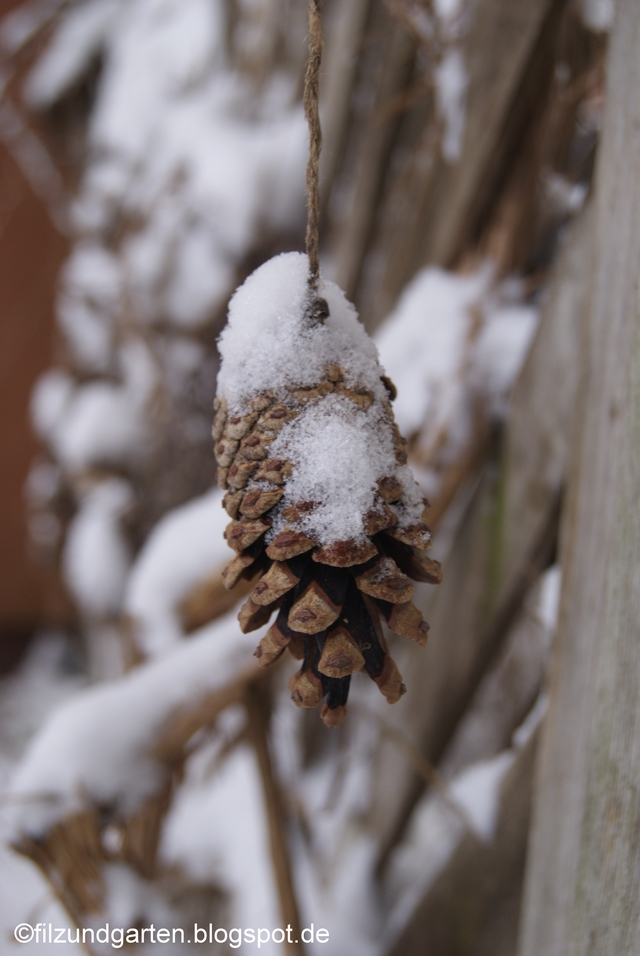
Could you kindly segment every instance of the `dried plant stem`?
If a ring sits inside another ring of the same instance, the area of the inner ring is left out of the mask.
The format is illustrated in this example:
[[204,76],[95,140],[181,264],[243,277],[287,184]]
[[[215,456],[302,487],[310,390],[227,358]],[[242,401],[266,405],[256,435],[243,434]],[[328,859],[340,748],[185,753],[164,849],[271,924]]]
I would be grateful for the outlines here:
[[121,855],[135,870],[151,881],[156,875],[158,868],[158,848],[165,818],[170,808],[175,786],[175,779],[179,772],[175,772],[166,781],[160,790],[145,801],[138,810],[125,819],[122,824],[122,842]]
[[244,698],[248,719],[248,736],[254,748],[261,776],[268,822],[271,851],[277,886],[282,918],[285,926],[291,926],[291,938],[297,942],[286,945],[286,952],[303,956],[304,948],[301,939],[301,925],[289,855],[282,795],[275,776],[268,743],[269,705],[262,687],[256,684],[248,688]]
[[265,671],[256,664],[250,664],[245,667],[233,680],[200,699],[190,708],[174,713],[153,749],[154,757],[169,767],[175,766],[183,760],[186,747],[194,734],[202,728],[211,725],[226,707],[241,700],[248,685],[264,678]]
[[309,156],[306,175],[306,183],[308,214],[306,237],[306,249],[309,261],[309,286],[315,293],[317,289],[319,274],[319,219],[320,213],[319,164],[322,141],[322,136],[319,115],[319,85],[323,46],[322,30],[320,14],[321,0],[309,0],[309,53],[304,86],[304,108],[309,130]]
[[12,845],[14,850],[32,860],[47,878],[54,891],[77,926],[83,927],[85,915],[102,911],[105,890],[102,871],[104,857],[100,837],[100,827],[97,812],[93,810],[85,810],[70,816],[51,827],[45,837],[33,837],[24,835]]
[[374,719],[378,722],[382,735],[386,737],[400,749],[416,771],[428,786],[432,787],[444,803],[460,821],[468,832],[475,837],[475,831],[473,823],[465,808],[455,800],[450,791],[449,785],[436,768],[400,729],[392,725],[374,710],[359,705],[357,709],[369,719]]

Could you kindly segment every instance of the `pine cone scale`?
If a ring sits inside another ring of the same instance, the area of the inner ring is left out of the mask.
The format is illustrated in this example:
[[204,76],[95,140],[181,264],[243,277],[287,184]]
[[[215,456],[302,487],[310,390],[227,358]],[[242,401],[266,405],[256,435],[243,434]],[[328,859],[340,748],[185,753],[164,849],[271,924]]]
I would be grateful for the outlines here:
[[316,546],[316,542],[301,532],[290,530],[285,530],[278,535],[266,549],[267,556],[273,560],[284,561],[296,557],[309,551]]

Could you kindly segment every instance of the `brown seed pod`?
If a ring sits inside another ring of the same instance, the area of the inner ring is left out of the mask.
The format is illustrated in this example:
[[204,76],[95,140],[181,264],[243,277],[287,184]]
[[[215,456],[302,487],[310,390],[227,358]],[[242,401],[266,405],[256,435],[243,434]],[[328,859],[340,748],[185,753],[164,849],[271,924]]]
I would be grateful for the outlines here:
[[[277,618],[257,645],[256,656],[261,666],[270,666],[288,649],[302,664],[290,683],[294,704],[311,708],[323,701],[321,716],[327,727],[338,726],[344,719],[352,674],[366,672],[391,704],[404,694],[405,685],[387,649],[381,624],[423,646],[429,630],[414,602],[414,581],[439,583],[441,567],[426,555],[432,536],[423,519],[422,498],[406,467],[407,445],[395,424],[391,404],[397,392],[379,365],[365,333],[335,286],[310,298],[303,261],[295,254],[272,259],[247,280],[248,298],[243,306],[243,285],[232,299],[229,325],[219,340],[222,361],[213,430],[220,485],[228,490],[223,504],[232,521],[224,534],[236,554],[225,570],[226,587],[252,575],[253,588],[238,617],[244,633],[266,624],[277,609]],[[283,275],[280,304],[274,312],[269,301],[279,269]],[[256,283],[262,273],[272,275],[264,295],[258,295]],[[281,307],[288,296],[299,303],[298,311]],[[359,347],[344,349],[344,341],[357,342]],[[372,466],[360,467],[368,455]]]

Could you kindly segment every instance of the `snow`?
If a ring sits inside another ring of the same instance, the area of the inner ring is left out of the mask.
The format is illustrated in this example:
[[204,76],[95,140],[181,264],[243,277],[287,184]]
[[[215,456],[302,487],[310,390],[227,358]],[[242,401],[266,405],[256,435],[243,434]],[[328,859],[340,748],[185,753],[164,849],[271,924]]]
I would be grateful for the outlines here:
[[81,470],[93,464],[116,465],[136,455],[145,436],[144,424],[130,400],[130,396],[125,389],[101,381],[88,384],[78,389],[71,408],[58,437],[57,448],[58,455],[63,464],[71,470]]
[[115,617],[120,611],[131,559],[128,545],[120,525],[120,518],[133,501],[132,489],[124,480],[113,478],[100,483],[86,492],[81,500],[79,509],[72,520],[67,535],[62,558],[62,564],[66,582],[74,598],[83,612],[93,619]]
[[148,655],[153,656],[165,653],[183,637],[176,606],[190,589],[209,574],[222,568],[229,558],[229,551],[223,536],[224,529],[228,523],[228,516],[221,506],[222,493],[217,488],[164,516],[151,533],[136,559],[128,579],[123,610],[135,620],[137,644]]
[[31,396],[31,417],[35,430],[42,439],[47,440],[57,433],[74,392],[74,381],[69,374],[59,369],[53,369],[46,372],[38,379]]
[[[91,947],[99,952],[108,952],[119,947],[119,929],[150,926],[172,927],[176,925],[178,914],[170,907],[154,885],[140,877],[133,868],[118,864],[108,864],[102,869],[106,892],[106,914],[97,914],[87,920],[88,925],[94,924],[96,930],[105,925],[105,917],[107,913],[112,929],[109,935],[111,942],[110,947]],[[180,952],[181,946],[171,946],[174,952]],[[148,947],[142,946],[141,950],[144,954]]]
[[53,630],[39,632],[34,639],[18,669],[11,676],[0,679],[0,765],[16,760],[22,753],[30,739],[53,708],[82,686],[83,681],[80,675],[69,670],[70,649],[64,634]]
[[549,701],[547,693],[542,691],[539,695],[534,705],[525,719],[522,723],[514,732],[512,739],[513,747],[517,750],[521,749],[526,745],[540,725],[547,711]]
[[275,762],[284,789],[303,822],[302,833],[293,831],[292,849],[296,887],[303,922],[327,928],[330,934],[329,944],[310,948],[314,956],[327,952],[334,954],[350,953],[354,956],[375,956],[381,951],[380,936],[384,915],[379,906],[372,874],[379,849],[375,835],[367,822],[373,805],[375,757],[380,744],[378,723],[371,719],[371,709],[379,705],[377,688],[365,678],[353,681],[350,692],[348,733],[339,736],[330,733],[318,738],[313,758],[309,761],[304,714],[292,708],[286,694],[276,696],[272,738]]
[[491,841],[495,834],[499,808],[499,791],[500,785],[508,769],[512,766],[515,755],[512,751],[505,751],[492,759],[474,764],[467,768],[451,783],[450,793],[456,803],[464,809],[477,835],[487,842]]
[[60,293],[57,304],[57,313],[59,324],[76,359],[89,371],[108,371],[113,344],[115,320],[121,304],[123,289],[123,278],[120,264],[116,256],[95,242],[83,240],[77,244],[62,271]]
[[377,850],[376,842],[364,828],[352,825],[345,828],[339,827],[343,842],[339,859],[330,872],[323,874],[313,851],[306,857],[301,856],[297,862],[296,875],[298,895],[306,905],[306,926],[313,922],[316,928],[325,927],[330,934],[328,944],[304,947],[314,956],[326,953],[335,956],[348,953],[352,956],[377,956],[382,952],[380,936],[381,911],[376,905],[375,893],[370,876],[375,866]]
[[493,266],[488,262],[469,274],[458,274],[436,267],[422,269],[405,289],[395,309],[378,330],[375,337],[381,360],[398,389],[394,412],[400,431],[409,438],[416,439],[417,461],[425,464],[419,472],[420,482],[428,495],[439,493],[439,469],[454,460],[469,439],[474,418],[482,407],[495,417],[502,418],[506,414],[508,396],[526,355],[537,323],[538,309],[520,302],[521,291],[518,281],[493,282]]
[[546,571],[541,580],[541,585],[538,603],[536,610],[538,616],[547,630],[551,635],[555,634],[559,617],[560,600],[562,579],[561,565],[556,564]]
[[[318,502],[317,506],[297,523],[302,530],[316,540],[328,544],[338,540],[360,539],[364,536],[363,517],[374,505],[377,480],[397,472],[392,437],[381,409],[374,404],[368,411],[358,411],[348,399],[337,396],[330,396],[304,410],[298,419],[286,426],[271,447],[270,454],[274,457],[292,461],[294,468],[279,507],[283,509],[293,504],[305,501]],[[273,537],[282,530],[287,522],[281,515],[269,533]]]
[[32,403],[32,415],[37,431],[53,448],[63,466],[72,471],[81,471],[93,465],[119,465],[136,459],[142,451],[147,434],[144,412],[156,382],[156,368],[147,347],[138,341],[132,341],[122,346],[120,353],[123,383],[119,385],[104,380],[92,381],[77,387],[67,373],[55,370],[45,373],[36,386]]
[[[151,754],[158,733],[175,710],[220,687],[245,667],[256,637],[241,635],[232,615],[200,632],[163,660],[140,667],[121,680],[78,691],[78,679],[52,697],[45,678],[39,712],[29,709],[28,720],[38,722],[53,704],[75,690],[75,695],[53,712],[13,773],[3,807],[2,835],[9,841],[22,833],[37,835],[88,800],[113,807],[117,813],[129,813],[162,779],[163,771]],[[167,867],[180,867],[195,886],[216,887],[233,894],[218,925],[275,927],[281,924],[272,867],[261,784],[253,752],[242,744],[225,757],[222,747],[243,727],[243,711],[233,706],[221,715],[213,741],[197,750],[187,763],[185,777],[167,817],[162,836],[161,857]],[[114,926],[176,925],[177,913],[159,886],[146,882],[121,864],[108,864],[104,870],[107,893],[106,913],[95,917],[102,926],[107,917]],[[43,879],[30,863],[0,851],[1,878],[12,883],[0,899],[0,925],[12,928],[21,917],[30,922],[27,909],[48,893]],[[32,662],[28,695],[38,692],[48,666],[41,657]],[[59,927],[67,924],[58,906],[45,909]],[[273,956],[280,950],[271,945],[263,950]],[[208,909],[214,925],[219,914]],[[9,699],[0,697],[6,714]],[[0,749],[7,750],[0,736]]]
[[86,70],[89,63],[99,52],[105,34],[113,24],[121,5],[121,0],[92,0],[75,6],[61,22],[47,48],[28,77],[25,89],[26,101],[33,107],[42,109],[48,107],[67,92]]
[[[62,275],[56,311],[72,375],[61,369],[47,375],[35,393],[33,405],[38,430],[66,471],[75,474],[93,468],[134,468],[147,447],[154,391],[160,380],[171,381],[171,399],[185,406],[193,402],[193,366],[181,368],[169,341],[163,343],[161,356],[151,356],[146,343],[146,324],[154,324],[178,337],[198,333],[215,319],[237,281],[237,273],[250,251],[276,231],[298,227],[303,215],[306,131],[294,76],[281,69],[259,91],[227,54],[228,34],[225,5],[202,0],[85,0],[59,11],[51,37],[28,76],[29,103],[49,108],[86,75],[98,53],[102,59],[89,126],[85,172],[70,214],[75,243]],[[5,43],[21,43],[50,13],[33,11],[4,23]],[[196,443],[207,441],[197,415],[184,414],[184,429]]]
[[434,266],[421,271],[405,289],[394,311],[381,326],[375,338],[382,362],[398,389],[398,396],[394,403],[394,413],[401,432],[409,438],[426,424],[434,435],[456,417],[462,399],[460,379],[465,358],[465,347],[472,333],[472,307],[478,304],[489,286],[490,274],[486,269],[463,277]]
[[23,922],[34,926],[38,921],[71,930],[73,939],[74,925],[66,910],[53,896],[49,885],[37,867],[25,858],[17,855],[8,845],[11,836],[1,814],[0,819],[0,884],[2,888],[0,895],[0,931],[6,956],[17,951],[26,956],[77,956],[78,948],[65,940],[57,944],[33,940],[18,947],[14,939],[14,929]]
[[[192,705],[197,698],[224,686],[244,666],[260,635],[241,636],[234,615],[228,615],[200,632],[161,659],[139,667],[119,680],[105,683],[80,692],[56,711],[33,742],[13,778],[10,792],[14,801],[12,818],[14,831],[38,835],[68,814],[81,809],[86,800],[101,805],[115,805],[119,813],[130,812],[159,785],[165,772],[152,754],[157,735],[172,713],[182,706]],[[33,799],[34,795],[43,795],[41,800]]]
[[382,951],[390,950],[390,944],[407,923],[422,897],[435,880],[453,854],[464,834],[464,824],[443,801],[433,794],[423,799],[413,812],[407,835],[394,851],[389,866],[386,882],[391,904],[384,931]]
[[112,329],[96,309],[85,303],[68,298],[61,297],[57,310],[58,320],[73,353],[89,371],[102,371],[106,370],[112,337]]
[[607,32],[612,28],[615,11],[615,0],[582,0],[581,7],[580,6],[583,22],[591,29],[598,32]]
[[167,305],[175,324],[188,328],[202,326],[210,317],[212,303],[218,303],[223,300],[233,282],[235,271],[233,259],[215,242],[205,222],[191,227],[176,253],[174,264],[175,271],[167,293]]
[[445,21],[454,19],[461,11],[464,0],[435,0],[434,5],[434,9],[436,14],[440,19]]
[[[210,321],[233,287],[236,269],[262,229],[288,227],[299,218],[303,200],[306,141],[304,122],[291,80],[280,74],[259,93],[226,61],[224,5],[200,0],[135,0],[121,5],[113,26],[103,25],[104,62],[89,134],[92,157],[73,215],[78,231],[104,229],[118,208],[140,221],[140,228],[126,237],[121,250],[123,272],[134,295],[139,318],[151,322],[170,322],[179,327],[196,328]],[[75,55],[63,24],[59,31],[57,59],[70,62]],[[51,62],[41,60],[41,86],[55,82],[55,72]]]
[[544,177],[544,186],[547,198],[558,212],[570,215],[574,215],[582,209],[588,192],[588,185],[583,182],[574,183],[567,177],[557,172],[549,170]]
[[363,410],[347,397],[334,392],[310,402],[295,419],[285,424],[270,449],[271,457],[290,460],[294,470],[286,485],[284,496],[274,511],[274,523],[266,539],[271,540],[287,523],[281,513],[291,504],[314,501],[316,507],[293,525],[323,544],[364,537],[363,516],[375,506],[376,483],[384,477],[398,476],[407,489],[405,522],[419,521],[424,504],[408,469],[399,469],[395,456],[394,437],[376,347],[358,321],[357,314],[336,284],[320,281],[319,290],[330,308],[324,324],[308,320],[308,260],[303,254],[291,253],[274,257],[254,272],[236,292],[230,303],[228,324],[218,340],[222,363],[218,378],[218,396],[226,399],[231,414],[245,411],[252,397],[267,392],[286,401],[288,388],[316,385],[326,379],[326,366],[337,365],[344,371],[344,385],[369,390],[373,400],[369,407]]
[[442,59],[434,69],[435,93],[437,110],[444,123],[444,130],[441,145],[442,156],[450,165],[458,161],[461,155],[465,122],[465,101],[468,79],[461,50],[455,47],[446,51]]
[[475,351],[475,367],[472,374],[476,377],[481,388],[490,398],[494,413],[500,416],[506,413],[506,398],[512,384],[516,379],[533,338],[537,326],[538,312],[534,306],[512,305],[510,306],[498,306],[490,311],[486,321],[477,339]]
[[[53,805],[32,799],[35,790],[52,792],[65,778],[69,787],[60,786],[58,792],[63,799],[80,799],[72,779],[83,780],[111,795],[114,783],[106,778],[113,770],[121,784],[127,773],[136,778],[138,758],[148,783],[156,770],[147,760],[145,730],[153,732],[173,708],[225,679],[234,668],[236,642],[241,645],[237,655],[238,666],[246,661],[248,639],[240,636],[230,619],[222,628],[208,628],[189,645],[189,663],[182,657],[162,669],[140,670],[122,693],[120,682],[82,691],[83,679],[68,672],[69,647],[60,635],[42,635],[16,675],[0,682],[0,783],[9,783],[0,805],[0,927],[3,939],[11,939],[14,927],[21,922],[51,921],[55,927],[72,926],[62,907],[51,898],[51,890],[36,866],[8,849],[7,844],[20,832],[43,821],[38,806],[47,818]],[[212,757],[243,725],[242,708],[230,707],[219,719],[222,731],[214,745],[201,747],[187,763],[186,777],[167,818],[160,853],[166,866],[181,866],[196,884],[232,890],[232,906],[222,914],[209,906],[208,919],[222,926],[278,926],[281,922],[275,890],[261,787],[253,754],[243,745],[217,764],[212,776]],[[107,893],[106,912],[93,918],[97,927],[109,920],[112,926],[187,925],[156,883],[149,883],[121,864],[107,864],[103,872]],[[70,954],[72,944],[64,942],[55,946],[35,941],[22,947],[27,954],[56,952]],[[22,764],[14,765],[44,720],[44,726]],[[48,755],[48,766],[43,768],[36,753],[41,747]],[[273,956],[281,949],[270,946],[262,949]],[[134,725],[141,719],[145,729],[139,734]],[[220,899],[212,897],[213,905],[220,906]],[[102,760],[110,762],[106,768],[99,767]],[[139,717],[145,707],[152,712]],[[119,733],[126,726],[125,740]],[[54,767],[60,757],[63,767]]]
[[151,146],[162,108],[168,106],[199,78],[215,57],[219,57],[225,26],[222,4],[209,4],[204,0],[183,0],[179,5],[170,0],[139,0],[127,4],[108,49],[101,94],[92,118],[92,137],[97,146],[120,150],[131,157],[139,156]]
[[[275,885],[261,782],[254,754],[247,745],[239,745],[211,774],[206,770],[212,754],[206,747],[189,761],[185,786],[181,788],[167,818],[161,845],[161,857],[167,865],[179,865],[193,879],[203,883],[215,883],[230,895],[231,911],[223,923],[228,927],[274,927],[282,925]],[[282,948],[274,943],[260,948],[272,956],[279,956]]]
[[334,282],[321,281],[318,292],[328,302],[330,314],[324,323],[312,324],[306,319],[308,264],[307,257],[300,253],[287,253],[272,258],[257,269],[234,294],[230,302],[228,323],[219,339],[219,351],[223,362],[218,378],[218,395],[224,395],[231,410],[242,411],[253,396],[269,391],[282,394],[289,387],[314,385],[325,379],[326,365],[337,364],[346,371],[346,385],[359,385],[370,390],[380,399],[386,394],[380,379],[383,370],[378,365],[376,348],[359,322],[354,308]]

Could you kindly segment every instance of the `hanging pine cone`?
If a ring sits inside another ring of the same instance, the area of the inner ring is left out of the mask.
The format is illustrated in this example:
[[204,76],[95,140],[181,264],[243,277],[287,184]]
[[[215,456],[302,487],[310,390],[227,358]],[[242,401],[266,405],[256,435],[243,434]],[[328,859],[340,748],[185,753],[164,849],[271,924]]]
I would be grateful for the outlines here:
[[223,503],[231,519],[224,536],[236,554],[223,572],[226,588],[233,588],[240,579],[259,578],[238,615],[243,633],[262,627],[277,610],[277,617],[255,651],[261,665],[268,666],[288,650],[303,663],[289,684],[295,704],[313,708],[324,699],[321,715],[328,727],[343,721],[352,673],[364,669],[392,704],[407,690],[387,650],[380,619],[398,634],[425,645],[429,627],[412,601],[415,581],[440,583],[440,565],[426,555],[432,538],[423,518],[425,502],[407,464],[406,444],[395,425],[391,404],[396,391],[378,364],[377,351],[340,289],[330,282],[320,283],[321,298],[307,289],[307,256],[293,253],[273,258],[250,276],[230,301],[229,321],[219,341],[222,359],[213,428],[219,485],[227,491]]

